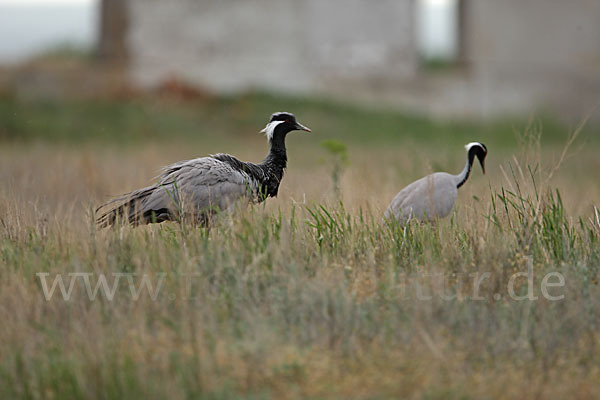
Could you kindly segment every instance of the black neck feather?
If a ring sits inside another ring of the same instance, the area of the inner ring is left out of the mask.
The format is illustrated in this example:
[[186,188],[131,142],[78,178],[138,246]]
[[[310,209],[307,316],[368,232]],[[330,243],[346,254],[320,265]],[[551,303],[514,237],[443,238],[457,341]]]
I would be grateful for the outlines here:
[[284,174],[285,169],[287,165],[287,155],[284,143],[271,143],[271,147],[269,152],[265,159],[259,164],[248,162],[244,162],[228,154],[217,154],[212,157],[228,164],[233,168],[239,171],[243,171],[259,183],[260,187],[258,195],[261,202],[268,197],[273,197],[277,196],[279,186]]
[[457,189],[461,187],[467,180],[469,176],[471,171],[474,158],[474,155],[472,156],[469,154],[466,165],[465,166],[462,172],[458,175],[459,180],[457,184]]
[[472,146],[469,150],[467,154],[467,161],[465,166],[463,170],[457,177],[457,188],[459,188],[466,182],[469,177],[476,156],[480,157],[485,157],[484,151],[481,147],[477,146]]

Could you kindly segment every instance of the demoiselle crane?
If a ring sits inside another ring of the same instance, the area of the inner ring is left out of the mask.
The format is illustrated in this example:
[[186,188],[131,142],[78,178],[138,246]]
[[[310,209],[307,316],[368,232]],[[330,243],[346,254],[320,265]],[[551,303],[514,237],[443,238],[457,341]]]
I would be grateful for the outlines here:
[[487,154],[487,149],[485,145],[479,142],[473,142],[466,145],[467,155],[467,162],[461,173],[457,175],[441,172],[433,173],[410,184],[400,191],[391,202],[384,215],[385,220],[394,219],[403,224],[412,218],[421,221],[430,221],[447,216],[453,208],[457,198],[458,189],[465,183],[470,174],[475,157],[479,160],[483,172],[485,175],[485,158]]
[[231,208],[237,201],[262,202],[268,197],[276,196],[287,165],[287,158],[285,142],[286,136],[289,132],[299,130],[311,132],[309,128],[297,122],[293,113],[279,112],[272,115],[267,125],[261,132],[265,134],[270,146],[269,153],[261,163],[244,162],[228,154],[218,154],[175,163],[164,168],[153,185],[128,193],[101,206],[96,211],[99,215],[97,222],[101,227],[111,226],[120,221],[134,225],[178,219],[184,216],[189,216],[204,225],[208,225],[211,215]]

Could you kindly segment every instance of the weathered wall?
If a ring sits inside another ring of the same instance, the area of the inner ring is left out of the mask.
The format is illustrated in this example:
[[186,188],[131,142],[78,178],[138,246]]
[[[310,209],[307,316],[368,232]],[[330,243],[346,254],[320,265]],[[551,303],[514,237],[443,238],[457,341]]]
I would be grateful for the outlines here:
[[438,115],[487,117],[504,114],[529,114],[547,109],[558,114],[579,117],[593,108],[600,100],[600,0],[463,0],[465,41],[461,47],[464,64],[444,73],[429,73],[421,69],[414,38],[415,0],[127,0],[129,5],[128,43],[131,75],[136,84],[146,87],[154,86],[173,76],[219,92],[239,91],[257,87],[280,91],[307,92],[408,108],[420,112]]
[[126,2],[122,0],[102,0],[100,4],[100,10],[98,56],[101,61],[114,65],[123,64],[126,62],[128,53],[127,41],[128,16],[129,16]]
[[515,112],[526,112],[544,108],[577,113],[593,107],[600,101],[600,0],[471,0],[467,15],[468,31],[467,53],[470,77],[474,84],[482,113],[494,113],[497,109]]
[[331,85],[345,85],[359,80],[378,79],[400,79],[414,74],[416,69],[416,56],[412,44],[412,0],[275,0],[174,0],[170,1],[148,0],[130,0],[130,19],[129,42],[132,75],[136,82],[144,86],[152,86],[173,74],[214,90],[225,91],[242,90],[253,87],[300,91],[319,90]]

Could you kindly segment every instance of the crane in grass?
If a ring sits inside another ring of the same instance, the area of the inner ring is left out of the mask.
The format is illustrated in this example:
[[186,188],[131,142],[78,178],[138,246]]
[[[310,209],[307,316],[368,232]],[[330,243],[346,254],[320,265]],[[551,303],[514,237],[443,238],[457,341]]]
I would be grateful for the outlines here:
[[288,133],[297,130],[311,132],[311,130],[298,122],[293,114],[285,112],[279,112],[272,115],[267,125],[261,132],[266,135],[270,148],[267,157],[260,163],[244,162],[228,154],[218,154],[175,163],[164,168],[154,185],[133,191],[100,206],[96,211],[98,215],[97,224],[103,227],[112,226],[120,221],[134,225],[175,220],[188,216],[204,225],[208,224],[211,216],[220,211],[228,210],[238,201],[262,202],[268,197],[276,196],[287,165],[287,158],[285,140]]
[[476,156],[485,175],[485,158],[487,154],[487,149],[485,145],[479,142],[473,142],[466,145],[467,155],[467,162],[462,172],[457,175],[441,172],[433,173],[410,184],[400,191],[394,198],[384,214],[384,220],[395,220],[403,224],[410,219],[416,219],[420,221],[430,221],[447,216],[453,208],[457,198],[458,190],[467,180],[471,171]]

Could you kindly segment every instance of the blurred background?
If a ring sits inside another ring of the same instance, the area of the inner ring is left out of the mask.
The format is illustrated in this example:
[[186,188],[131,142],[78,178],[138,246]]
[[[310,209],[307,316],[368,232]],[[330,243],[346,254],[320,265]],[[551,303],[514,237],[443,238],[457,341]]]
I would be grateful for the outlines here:
[[[181,0],[174,2],[142,0],[0,0],[0,62],[13,67],[44,53],[72,53],[91,57],[105,65],[120,66],[126,84],[147,90],[173,80],[218,93],[233,93],[256,89],[324,96],[360,102],[369,102],[437,116],[489,118],[495,116],[546,112],[576,119],[594,110],[600,90],[600,6],[596,0],[578,0],[568,3],[558,0],[497,1],[486,0],[382,0],[375,2],[360,0],[281,0],[217,1]],[[19,94],[29,93],[34,82],[43,96],[60,95],[62,91],[115,89],[99,82],[84,84],[71,82],[76,88],[58,88],[73,78],[72,71],[41,72],[4,84]]]
[[[28,198],[44,198],[45,204],[62,204],[54,188],[70,181],[69,199],[92,203],[148,182],[162,164],[224,150],[257,162],[266,151],[264,140],[257,134],[273,111],[289,110],[316,133],[311,136],[295,135],[289,142],[290,164],[288,192],[293,199],[310,195],[323,200],[322,183],[311,186],[308,181],[324,168],[347,171],[341,182],[330,183],[348,199],[359,204],[372,199],[380,209],[407,182],[434,170],[459,171],[464,163],[463,143],[479,139],[491,148],[489,181],[491,185],[503,178],[500,166],[532,137],[542,137],[541,156],[550,163],[558,159],[565,141],[583,120],[587,122],[570,153],[571,169],[564,170],[564,186],[572,185],[573,202],[583,213],[599,195],[594,172],[599,167],[596,155],[600,117],[600,3],[596,0],[326,0],[174,0],[0,0],[0,144],[2,176]],[[67,169],[73,180],[50,181],[43,176]],[[373,199],[369,191],[384,191],[380,199]],[[367,185],[362,195],[354,188]]]

